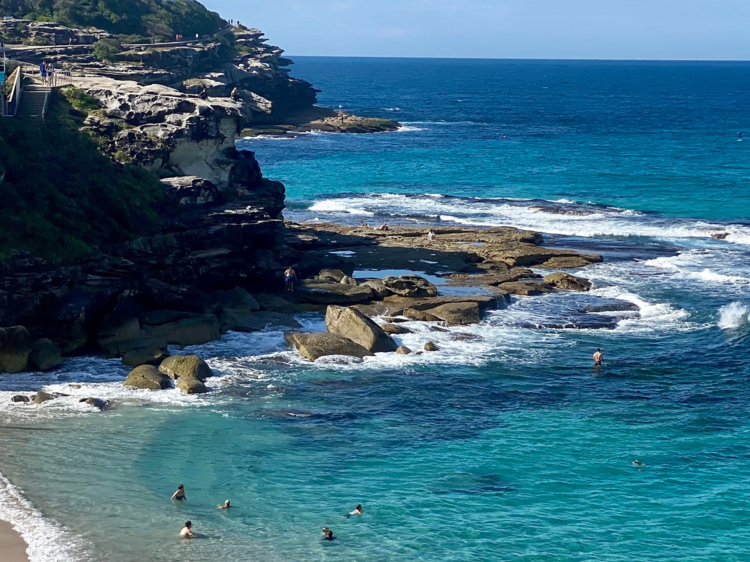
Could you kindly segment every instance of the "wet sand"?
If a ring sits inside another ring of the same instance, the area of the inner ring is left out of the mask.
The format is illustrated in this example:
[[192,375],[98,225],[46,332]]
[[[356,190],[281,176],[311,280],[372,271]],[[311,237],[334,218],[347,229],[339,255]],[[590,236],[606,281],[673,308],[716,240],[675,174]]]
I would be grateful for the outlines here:
[[28,562],[29,560],[26,553],[27,545],[18,533],[14,530],[10,524],[4,521],[0,521],[0,559],[4,562]]

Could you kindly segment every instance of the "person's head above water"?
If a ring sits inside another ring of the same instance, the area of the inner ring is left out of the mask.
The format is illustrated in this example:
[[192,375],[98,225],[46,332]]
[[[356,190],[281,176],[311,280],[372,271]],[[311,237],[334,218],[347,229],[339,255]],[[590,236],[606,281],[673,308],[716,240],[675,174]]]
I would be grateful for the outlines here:
[[185,527],[189,529],[192,527],[192,523],[191,521],[187,521],[185,524]]
[[356,508],[354,508],[358,511],[362,511],[363,509],[361,504],[357,504]]
[[184,490],[184,486],[185,485],[181,484],[179,485],[178,485],[177,489],[180,490]]
[[224,504],[225,507],[231,507],[230,500],[226,500]]

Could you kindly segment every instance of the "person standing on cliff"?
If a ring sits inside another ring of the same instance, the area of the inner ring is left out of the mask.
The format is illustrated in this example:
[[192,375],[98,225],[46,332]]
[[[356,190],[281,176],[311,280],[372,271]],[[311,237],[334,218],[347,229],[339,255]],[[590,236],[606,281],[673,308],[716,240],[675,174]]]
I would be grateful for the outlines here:
[[290,266],[284,273],[285,284],[287,292],[295,292],[295,284],[297,280],[297,276],[295,270]]

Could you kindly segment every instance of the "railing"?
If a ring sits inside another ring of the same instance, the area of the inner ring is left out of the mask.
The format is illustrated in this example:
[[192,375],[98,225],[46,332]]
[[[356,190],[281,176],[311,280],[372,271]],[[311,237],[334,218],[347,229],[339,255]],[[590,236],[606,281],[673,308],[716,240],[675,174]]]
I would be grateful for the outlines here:
[[15,116],[21,97],[23,77],[23,66],[18,66],[11,74],[9,79],[13,85],[10,93],[7,99],[7,103],[5,116]]

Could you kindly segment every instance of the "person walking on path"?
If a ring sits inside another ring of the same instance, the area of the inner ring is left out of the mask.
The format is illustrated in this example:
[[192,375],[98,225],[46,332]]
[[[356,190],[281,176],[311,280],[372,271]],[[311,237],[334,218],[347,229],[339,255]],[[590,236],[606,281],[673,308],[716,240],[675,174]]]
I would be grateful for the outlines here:
[[42,62],[39,68],[40,72],[41,80],[43,85],[47,85],[47,64],[45,60],[44,62]]

